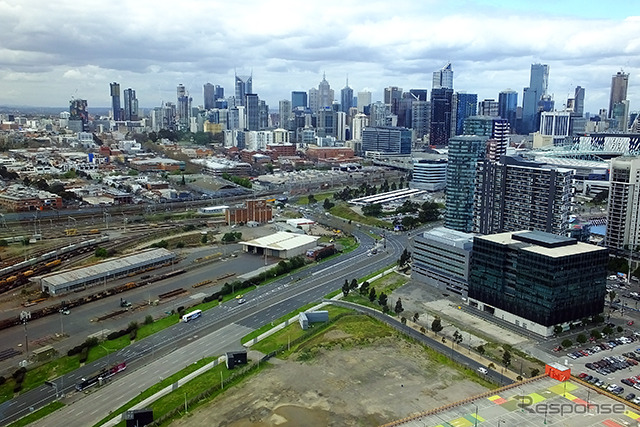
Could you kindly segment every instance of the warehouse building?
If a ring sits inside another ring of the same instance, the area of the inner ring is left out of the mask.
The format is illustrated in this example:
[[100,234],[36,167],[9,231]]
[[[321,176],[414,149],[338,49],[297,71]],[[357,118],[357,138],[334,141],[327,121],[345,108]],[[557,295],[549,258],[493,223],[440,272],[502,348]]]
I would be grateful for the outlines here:
[[249,253],[266,256],[271,256],[284,259],[291,258],[300,255],[305,255],[307,251],[317,247],[317,240],[321,237],[283,232],[279,232],[260,238],[240,243],[243,247],[243,251]]
[[104,284],[108,281],[124,277],[148,269],[172,263],[176,257],[174,253],[162,248],[143,250],[134,254],[113,259],[89,266],[70,269],[33,278],[38,283],[42,291],[54,296],[90,287]]

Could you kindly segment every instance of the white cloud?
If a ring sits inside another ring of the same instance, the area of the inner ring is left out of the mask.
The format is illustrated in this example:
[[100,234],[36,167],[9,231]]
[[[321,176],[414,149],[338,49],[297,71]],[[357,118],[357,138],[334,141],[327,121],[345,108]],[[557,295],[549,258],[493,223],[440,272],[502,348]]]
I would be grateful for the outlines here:
[[[290,0],[271,2],[252,0],[237,2],[190,0],[177,3],[115,0],[79,7],[76,1],[23,0],[19,2],[0,1],[0,91],[5,94],[3,104],[66,105],[72,92],[89,99],[89,106],[109,106],[109,83],[114,81],[135,89],[142,106],[155,106],[162,100],[173,100],[178,82],[187,85],[196,103],[201,103],[202,84],[210,82],[224,86],[227,94],[233,93],[233,70],[253,70],[255,90],[274,108],[279,99],[288,98],[291,90],[306,90],[320,82],[323,71],[336,91],[343,87],[347,73],[353,89],[374,88],[374,99],[381,97],[383,87],[393,85],[408,88],[431,88],[431,73],[449,61],[453,62],[455,89],[478,93],[480,99],[497,97],[498,91],[510,87],[519,92],[528,84],[530,63],[539,62],[550,64],[550,88],[559,106],[577,84],[586,88],[586,109],[606,108],[611,75],[622,68],[631,74],[629,93],[632,110],[640,103],[640,17],[626,16],[627,5],[614,3],[585,10],[578,1],[528,3],[485,0],[451,2],[444,0],[357,1],[353,0],[300,1]],[[50,83],[36,86],[34,81]]]

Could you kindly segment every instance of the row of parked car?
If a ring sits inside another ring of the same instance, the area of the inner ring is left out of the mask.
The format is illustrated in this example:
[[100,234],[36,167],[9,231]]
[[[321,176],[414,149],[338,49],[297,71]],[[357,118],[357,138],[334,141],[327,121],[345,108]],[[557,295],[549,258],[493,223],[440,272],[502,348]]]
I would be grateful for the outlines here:
[[639,338],[634,335],[627,336],[614,339],[607,342],[596,344],[593,347],[582,350],[578,350],[567,354],[568,357],[575,359],[582,357],[591,355],[604,350],[608,350],[616,347],[620,345],[627,344],[634,342]]
[[584,366],[595,371],[602,375],[608,375],[616,371],[628,368],[632,366],[637,366],[639,362],[632,358],[628,358],[623,356],[614,355],[616,356],[605,357],[596,362],[586,363]]
[[[578,377],[584,381],[588,382],[594,385],[615,395],[620,396],[624,393],[624,388],[615,384],[606,383],[602,380],[594,376],[589,375],[585,373],[581,373]],[[624,398],[632,403],[636,405],[640,405],[640,396],[636,396],[636,393],[628,393]]]

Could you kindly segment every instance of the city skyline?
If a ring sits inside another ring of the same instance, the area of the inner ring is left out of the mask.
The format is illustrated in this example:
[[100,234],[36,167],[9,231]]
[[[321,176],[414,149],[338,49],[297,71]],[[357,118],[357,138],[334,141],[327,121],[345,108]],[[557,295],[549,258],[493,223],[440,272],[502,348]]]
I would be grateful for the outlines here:
[[285,2],[277,8],[256,1],[231,6],[193,0],[172,10],[156,4],[115,2],[78,8],[76,3],[64,1],[52,5],[39,0],[28,0],[14,6],[0,0],[0,30],[3,54],[0,59],[0,105],[63,107],[73,98],[88,99],[89,108],[111,106],[109,83],[114,82],[136,91],[141,108],[150,108],[175,99],[175,86],[183,84],[196,105],[203,105],[203,84],[222,85],[228,97],[234,91],[234,75],[253,75],[253,90],[274,109],[282,99],[290,99],[291,91],[306,91],[319,85],[324,73],[332,88],[341,89],[347,76],[355,94],[366,89],[372,92],[372,101],[381,100],[385,86],[431,90],[432,74],[451,61],[454,74],[454,90],[478,93],[478,100],[498,98],[498,93],[508,88],[516,90],[521,106],[523,88],[528,86],[531,63],[549,64],[548,94],[552,94],[559,111],[578,85],[586,89],[585,111],[596,115],[599,109],[608,108],[612,75],[622,70],[629,75],[628,97],[631,111],[639,110],[640,90],[638,71],[640,67],[640,16],[627,16],[625,6],[594,4],[585,6],[583,2],[513,2],[485,0],[466,1],[455,5],[439,0],[420,2],[402,0],[391,7],[384,2],[368,2],[366,8],[355,2],[318,2],[302,9],[294,2]]

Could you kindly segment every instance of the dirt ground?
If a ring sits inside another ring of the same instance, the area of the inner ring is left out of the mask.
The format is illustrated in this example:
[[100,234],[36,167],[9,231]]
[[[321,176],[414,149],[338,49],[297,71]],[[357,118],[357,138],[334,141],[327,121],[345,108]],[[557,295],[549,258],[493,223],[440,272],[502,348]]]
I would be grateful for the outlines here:
[[[271,367],[179,420],[172,423],[174,427],[199,427],[220,426],[228,427],[375,426],[486,391],[482,386],[466,379],[460,373],[431,361],[420,346],[395,338],[382,338],[371,344],[355,347],[338,347],[322,350],[310,361],[300,362],[294,354],[286,360],[274,360]],[[331,331],[332,339],[339,341],[350,337],[344,331]]]

